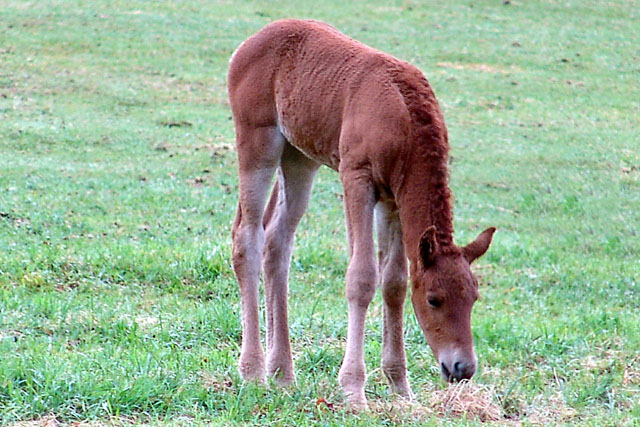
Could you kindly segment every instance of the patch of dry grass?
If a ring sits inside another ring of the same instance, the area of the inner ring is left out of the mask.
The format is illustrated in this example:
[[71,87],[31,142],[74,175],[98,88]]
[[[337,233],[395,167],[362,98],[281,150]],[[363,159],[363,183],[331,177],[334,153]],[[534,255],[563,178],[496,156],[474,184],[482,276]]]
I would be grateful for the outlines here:
[[493,73],[498,73],[507,74],[516,71],[520,71],[518,68],[513,66],[508,69],[500,68],[492,65],[486,64],[479,64],[469,63],[465,64],[461,63],[443,62],[438,62],[436,65],[440,67],[459,70],[467,70],[484,72]]
[[527,410],[526,423],[536,425],[545,425],[554,424],[567,421],[574,418],[578,415],[577,411],[567,405],[560,392],[558,392],[546,397],[541,396],[533,401]]
[[200,378],[203,386],[206,390],[216,392],[226,392],[230,390],[233,384],[230,378],[223,378],[217,377],[208,372],[204,371],[200,373]]
[[[423,399],[411,401],[398,396],[389,400],[369,399],[369,412],[396,424],[402,424],[406,422],[432,422],[437,419],[459,419],[490,424],[519,426],[523,425],[553,425],[558,423],[574,421],[579,415],[577,411],[567,405],[560,391],[555,391],[547,395],[540,395],[529,404],[522,403],[520,416],[513,417],[506,413],[493,388],[485,385],[481,385],[468,381],[463,381],[439,390],[424,390],[421,394]],[[332,403],[330,410],[336,411]]]
[[122,416],[116,417],[112,417],[108,420],[81,421],[77,422],[66,423],[60,422],[55,415],[50,414],[36,420],[24,421],[10,425],[13,427],[58,427],[62,426],[85,427],[120,426],[139,425],[135,419]]
[[451,385],[445,389],[434,391],[429,402],[435,413],[441,416],[464,417],[468,419],[476,419],[484,422],[491,421],[497,421],[503,419],[503,412],[501,406],[496,403],[497,399],[493,390],[486,386],[481,386],[467,380]]
[[396,423],[401,423],[408,420],[421,422],[431,420],[435,418],[461,418],[483,422],[495,422],[500,421],[509,422],[505,418],[501,407],[497,402],[497,398],[493,390],[488,387],[480,385],[468,381],[464,381],[457,384],[453,384],[442,390],[429,390],[423,392],[425,404],[415,401],[411,401],[398,397],[390,401],[370,400],[369,405],[370,411]]
[[55,415],[48,415],[35,420],[18,422],[11,425],[13,427],[56,427],[60,425]]

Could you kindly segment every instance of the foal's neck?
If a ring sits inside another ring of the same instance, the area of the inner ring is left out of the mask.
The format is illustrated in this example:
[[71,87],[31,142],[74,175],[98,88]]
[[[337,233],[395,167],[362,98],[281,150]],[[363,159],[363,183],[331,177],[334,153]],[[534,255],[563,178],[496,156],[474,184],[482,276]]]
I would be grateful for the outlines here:
[[413,265],[417,260],[420,240],[427,227],[436,226],[436,239],[442,252],[451,252],[456,250],[453,240],[453,225],[452,196],[448,184],[447,159],[448,146],[446,140],[435,143],[435,147],[431,143],[415,150],[410,158],[402,184],[398,190],[396,197],[403,233],[403,239],[407,255]]
[[456,251],[453,241],[453,220],[451,194],[448,184],[448,172],[447,167],[449,147],[447,130],[441,110],[431,87],[420,71],[411,67],[399,67],[393,80],[403,98],[411,119],[411,135],[407,143],[407,153],[403,160],[404,174],[395,182],[394,191],[402,225],[405,250],[413,266],[417,260],[419,242],[426,228],[436,226],[436,239],[442,252]]

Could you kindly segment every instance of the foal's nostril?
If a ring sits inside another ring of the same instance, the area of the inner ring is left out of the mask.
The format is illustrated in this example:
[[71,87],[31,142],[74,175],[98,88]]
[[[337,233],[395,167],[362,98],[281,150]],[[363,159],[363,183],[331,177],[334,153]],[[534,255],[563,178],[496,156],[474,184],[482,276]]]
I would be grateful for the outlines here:
[[454,363],[452,373],[454,378],[459,381],[465,379],[470,379],[474,375],[475,371],[475,364],[466,362],[461,362],[459,361]]
[[443,377],[448,381],[452,381],[452,377],[451,373],[443,361],[440,364]]
[[460,379],[462,372],[463,367],[461,362],[455,362],[453,366],[453,370],[452,372],[453,376],[457,379]]

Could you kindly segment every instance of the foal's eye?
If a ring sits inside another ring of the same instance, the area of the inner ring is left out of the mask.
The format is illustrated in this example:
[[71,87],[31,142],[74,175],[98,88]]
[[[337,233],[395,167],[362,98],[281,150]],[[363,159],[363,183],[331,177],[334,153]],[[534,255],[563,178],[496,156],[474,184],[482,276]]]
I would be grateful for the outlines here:
[[436,308],[440,307],[441,303],[441,302],[439,299],[435,298],[429,298],[428,301],[429,305],[435,308]]

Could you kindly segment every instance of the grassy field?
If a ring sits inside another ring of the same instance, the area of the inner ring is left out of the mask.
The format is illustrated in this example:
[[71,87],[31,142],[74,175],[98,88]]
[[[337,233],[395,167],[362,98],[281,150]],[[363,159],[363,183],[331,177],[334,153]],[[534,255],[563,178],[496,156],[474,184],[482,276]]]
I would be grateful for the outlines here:
[[[640,85],[640,4],[636,1],[433,1],[279,2],[39,1],[0,0],[0,425],[26,421],[134,424],[351,424],[438,423],[453,425],[481,422],[438,412],[431,396],[446,388],[408,305],[406,338],[410,378],[418,401],[413,407],[394,400],[380,372],[381,301],[378,294],[369,311],[366,348],[370,413],[348,414],[336,381],[346,333],[346,306],[343,287],[347,253],[338,179],[329,169],[319,174],[309,211],[302,221],[292,264],[290,316],[298,385],[286,390],[242,384],[235,367],[240,343],[239,297],[230,262],[230,228],[237,196],[233,131],[224,83],[228,58],[239,43],[267,23],[281,17],[309,17],[330,22],[345,33],[420,66],[430,80],[443,107],[452,145],[451,184],[455,197],[456,241],[464,245],[489,225],[499,227],[489,254],[476,265],[482,296],[474,311],[473,326],[480,367],[473,383],[491,395],[505,422],[628,425],[640,422]],[[335,406],[315,405],[320,398]]]

